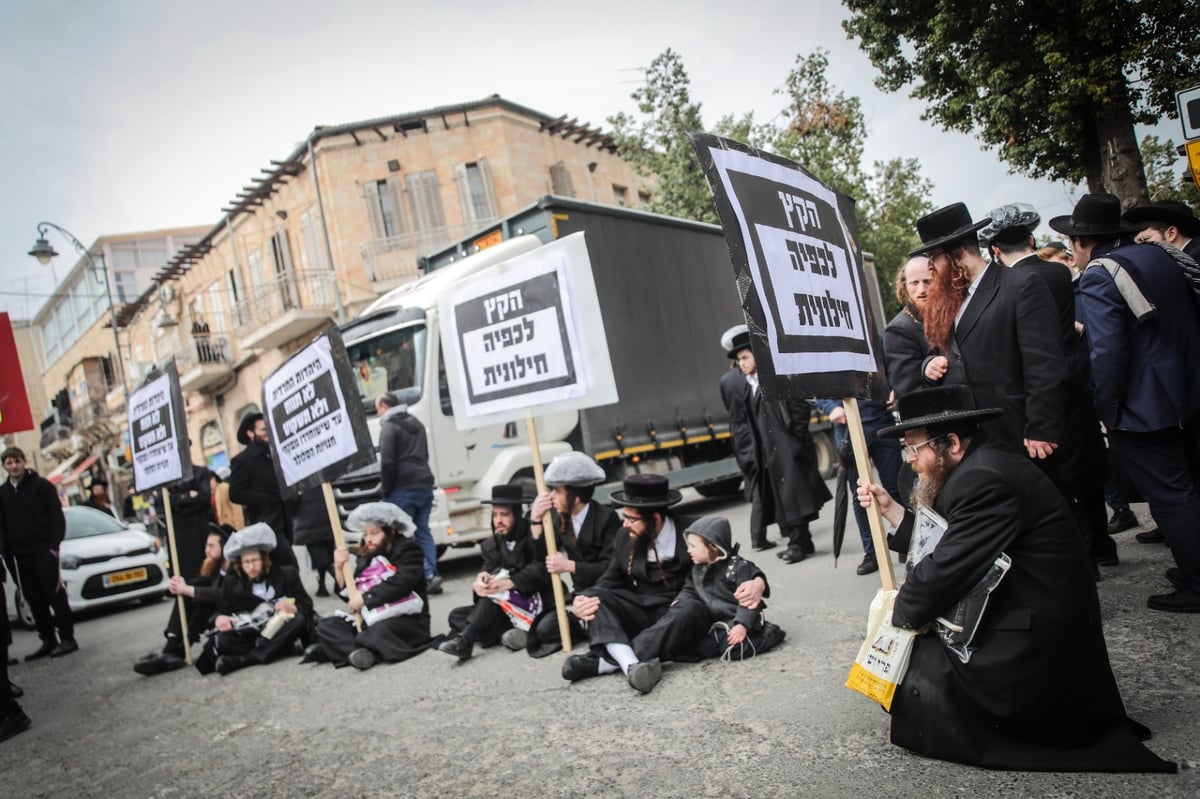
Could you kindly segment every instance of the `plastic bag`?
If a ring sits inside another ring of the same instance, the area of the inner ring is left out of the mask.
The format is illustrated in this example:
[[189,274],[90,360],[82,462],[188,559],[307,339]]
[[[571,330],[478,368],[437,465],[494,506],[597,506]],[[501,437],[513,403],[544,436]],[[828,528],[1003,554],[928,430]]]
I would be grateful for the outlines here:
[[964,664],[968,662],[976,649],[971,644],[980,624],[992,592],[1005,576],[1011,566],[1011,559],[1005,554],[1001,553],[984,576],[955,606],[947,616],[936,618],[935,628],[941,640]]
[[900,628],[891,624],[892,611],[897,591],[880,589],[871,604],[868,616],[867,635],[858,652],[845,684],[849,688],[877,702],[889,711],[897,688],[902,682],[908,667],[914,640],[920,631]]

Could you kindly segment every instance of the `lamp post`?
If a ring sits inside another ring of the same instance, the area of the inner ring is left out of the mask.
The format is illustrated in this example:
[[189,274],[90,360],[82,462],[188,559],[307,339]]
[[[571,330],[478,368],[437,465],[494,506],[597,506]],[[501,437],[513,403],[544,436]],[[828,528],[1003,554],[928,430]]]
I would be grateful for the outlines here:
[[48,265],[52,258],[59,256],[46,237],[47,230],[52,228],[57,231],[73,245],[78,252],[86,258],[90,269],[98,281],[103,284],[111,319],[115,350],[115,357],[120,371],[122,388],[124,393],[123,401],[128,402],[128,388],[125,365],[122,356],[117,326],[117,315],[109,284],[106,267],[102,257],[99,263],[93,258],[89,250],[71,233],[63,227],[48,221],[43,221],[37,224],[38,237],[28,254],[34,257],[43,265]]

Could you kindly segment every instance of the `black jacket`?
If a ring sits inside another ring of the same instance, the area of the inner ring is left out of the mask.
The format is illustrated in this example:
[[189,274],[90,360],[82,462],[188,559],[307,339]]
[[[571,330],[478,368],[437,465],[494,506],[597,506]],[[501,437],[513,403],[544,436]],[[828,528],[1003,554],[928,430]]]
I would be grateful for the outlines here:
[[3,537],[3,553],[11,555],[23,555],[52,550],[57,550],[65,536],[65,519],[61,503],[54,485],[31,469],[27,469],[19,485],[15,489],[6,474],[0,484],[0,527]]
[[[252,612],[263,600],[252,593],[251,582],[243,575],[235,570],[227,574],[221,586],[221,594],[217,606],[217,615],[229,615],[235,613]],[[266,576],[266,581],[275,588],[274,602],[287,598],[291,598],[299,611],[311,619],[313,612],[312,601],[304,588],[296,568],[289,566],[281,566],[273,564],[270,571]]]
[[[517,592],[527,596],[537,593],[541,595],[544,607],[554,604],[550,578],[545,566],[546,549],[544,536],[534,539],[530,533],[527,521],[521,517],[516,517],[514,528],[507,537],[494,534],[491,539],[482,541],[480,546],[483,563],[483,571],[494,574],[501,569],[507,570]],[[505,543],[514,543],[510,550]]]
[[745,396],[754,421],[756,456],[759,467],[756,486],[763,499],[763,525],[778,523],[781,527],[798,525],[816,519],[823,504],[832,498],[818,470],[816,450],[809,429],[812,411],[807,401],[763,399],[761,389],[755,394],[747,383]]
[[635,552],[634,539],[624,531],[615,537],[613,549],[613,555],[608,567],[592,589],[583,593],[591,596],[596,589],[619,591],[643,607],[656,607],[670,604],[683,587],[694,564],[687,552],[684,531],[695,519],[694,517],[672,517],[675,526],[676,544],[674,557],[660,562],[651,561],[647,556],[647,552]]
[[751,418],[748,407],[746,390],[747,382],[745,376],[737,366],[722,373],[719,384],[721,396],[728,413],[731,442],[736,461],[744,477],[744,493],[747,501],[752,500],[753,482],[757,474],[758,468],[755,458],[755,444]]
[[[396,570],[388,578],[362,594],[364,606],[371,609],[402,599],[415,591],[420,596],[424,604],[420,615],[429,616],[427,590],[424,570],[424,557],[420,546],[411,538],[399,534],[394,540],[391,549],[384,555]],[[355,576],[360,575],[372,559],[365,556],[358,556],[356,560]]]
[[380,451],[381,489],[384,499],[397,489],[431,489],[435,482],[429,464],[428,442],[425,429],[420,421],[404,410],[393,408],[382,416],[380,426]]
[[[173,482],[167,486],[171,502],[173,516],[177,521],[182,517],[202,520],[205,525],[213,520],[211,486],[212,473],[206,466],[192,465],[192,478]],[[191,491],[197,491],[196,497],[191,496]]]
[[291,527],[289,518],[276,476],[268,445],[256,440],[248,444],[244,450],[232,459],[231,466],[229,497],[232,501],[243,506],[247,525],[259,522],[266,522],[278,536],[291,540]]
[[292,520],[293,536],[293,543],[298,546],[333,542],[333,534],[323,492],[318,486],[304,490],[299,496]]
[[564,536],[560,514],[552,513],[557,545],[575,564],[575,573],[570,577],[573,592],[580,592],[594,585],[608,567],[612,557],[614,539],[623,533],[621,520],[613,510],[594,501],[589,501],[587,513],[577,537],[572,533]]
[[924,335],[923,324],[912,307],[905,307],[886,326],[883,337],[886,368],[889,384],[898,399],[910,393],[930,386],[923,373],[924,363],[930,352],[930,347]]

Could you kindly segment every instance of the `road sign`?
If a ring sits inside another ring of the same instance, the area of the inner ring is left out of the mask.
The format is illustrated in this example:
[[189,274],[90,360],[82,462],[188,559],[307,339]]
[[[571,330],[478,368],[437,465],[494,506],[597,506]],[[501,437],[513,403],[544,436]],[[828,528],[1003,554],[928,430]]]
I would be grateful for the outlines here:
[[1198,188],[1200,188],[1200,140],[1189,142],[1185,145],[1188,159],[1188,165],[1195,183]]
[[1188,141],[1200,139],[1200,85],[1179,91],[1176,96],[1178,109],[1183,130],[1184,139]]

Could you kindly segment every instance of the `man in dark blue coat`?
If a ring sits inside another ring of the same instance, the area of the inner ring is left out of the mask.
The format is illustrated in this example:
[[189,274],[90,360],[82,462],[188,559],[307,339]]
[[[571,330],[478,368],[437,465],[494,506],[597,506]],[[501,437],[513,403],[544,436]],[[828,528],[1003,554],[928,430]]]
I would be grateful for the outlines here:
[[1195,524],[1200,515],[1200,497],[1195,480],[1196,464],[1189,456],[1189,436],[1194,438],[1200,419],[1200,316],[1195,296],[1179,265],[1167,250],[1155,244],[1130,244],[1137,227],[1121,222],[1119,199],[1104,193],[1083,196],[1070,215],[1050,219],[1050,227],[1069,236],[1078,260],[1089,265],[1080,279],[1080,292],[1089,352],[1090,381],[1097,412],[1109,432],[1111,444],[1149,507],[1176,561],[1177,569],[1167,573],[1177,590],[1148,598],[1151,609],[1179,612],[1200,612],[1200,537]]

